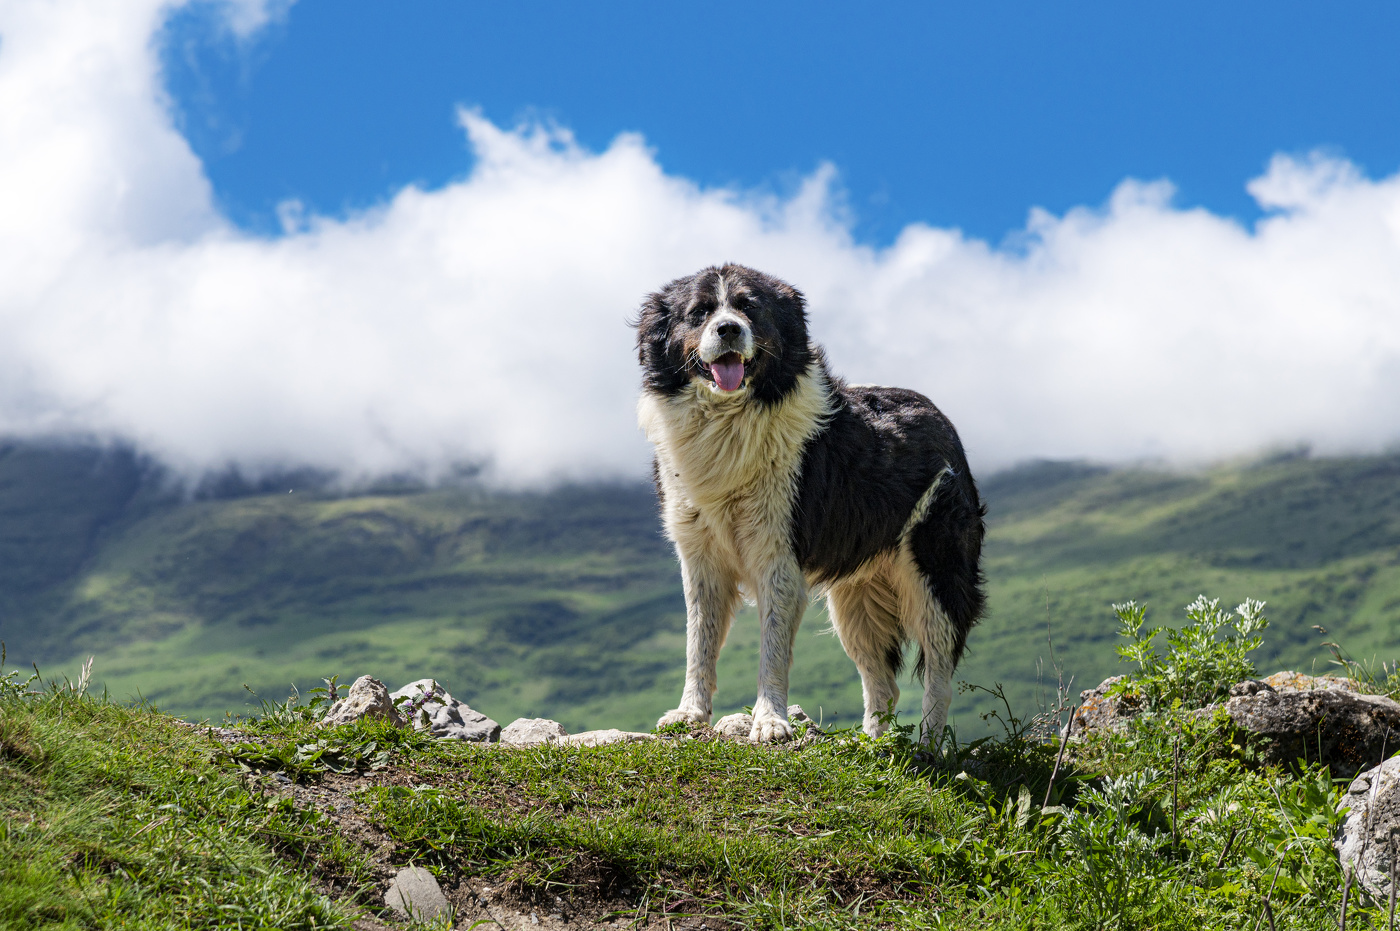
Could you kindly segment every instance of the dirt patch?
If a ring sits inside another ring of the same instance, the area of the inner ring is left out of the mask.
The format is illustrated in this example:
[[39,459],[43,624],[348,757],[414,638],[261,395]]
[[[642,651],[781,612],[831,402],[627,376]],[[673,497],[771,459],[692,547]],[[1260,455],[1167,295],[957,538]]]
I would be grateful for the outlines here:
[[[674,893],[664,901],[647,892],[636,878],[601,860],[578,859],[543,882],[525,866],[499,875],[456,876],[441,880],[441,888],[456,912],[456,928],[469,928],[482,921],[504,929],[641,928],[728,929],[738,926],[712,912],[716,905]],[[297,809],[323,814],[342,838],[358,846],[366,855],[374,888],[356,893],[345,876],[319,863],[311,863],[309,872],[325,894],[366,914],[353,925],[359,931],[376,931],[401,925],[382,902],[395,873],[407,864],[400,856],[397,843],[370,818],[370,807],[354,796],[364,788],[437,784],[436,780],[424,780],[422,772],[393,768],[377,772],[349,775],[329,773],[313,784],[300,784],[274,774],[254,777],[259,787],[269,795],[291,799]],[[493,791],[488,798],[473,797],[472,801],[517,810],[531,806],[525,796]]]

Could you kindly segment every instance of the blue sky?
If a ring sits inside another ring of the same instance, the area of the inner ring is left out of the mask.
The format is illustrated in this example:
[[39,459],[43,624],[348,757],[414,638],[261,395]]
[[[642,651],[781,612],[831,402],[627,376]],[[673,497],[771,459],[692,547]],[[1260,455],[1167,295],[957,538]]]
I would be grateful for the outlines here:
[[1400,5],[1282,2],[853,4],[835,3],[487,3],[299,0],[284,18],[251,40],[233,40],[211,5],[195,5],[174,16],[163,37],[163,63],[182,125],[229,216],[249,230],[275,231],[275,204],[290,197],[331,215],[381,201],[409,182],[435,187],[465,175],[472,162],[453,114],[457,104],[476,108],[499,125],[540,118],[568,127],[589,150],[600,151],[621,131],[641,132],[666,171],[708,185],[789,192],[823,161],[836,165],[858,237],[882,245],[913,220],[957,228],[993,241],[1022,226],[1032,205],[1058,213],[1079,204],[1100,204],[1123,178],[1168,178],[1178,187],[1177,202],[1252,221],[1259,210],[1244,188],[1275,154],[1326,148],[1379,177],[1400,167]]
[[628,318],[650,290],[711,263],[738,260],[789,280],[808,295],[812,334],[842,377],[921,390],[955,421],[978,473],[1037,457],[1199,463],[1310,443],[1319,453],[1376,452],[1400,441],[1400,8],[1358,3],[867,5],[600,5],[248,0],[8,0],[0,15],[0,436],[91,435],[131,443],[180,470],[322,467],[355,480],[391,472],[438,476],[470,462],[504,485],[647,475],[651,456],[635,417],[639,378]]

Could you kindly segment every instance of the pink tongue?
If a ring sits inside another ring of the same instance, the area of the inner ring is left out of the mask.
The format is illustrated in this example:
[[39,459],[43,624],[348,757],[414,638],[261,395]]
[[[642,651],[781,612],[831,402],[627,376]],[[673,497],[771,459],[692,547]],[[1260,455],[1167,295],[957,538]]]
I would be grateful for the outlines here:
[[744,376],[745,367],[743,361],[733,362],[717,362],[711,364],[712,373],[716,383],[723,391],[733,391],[739,389]]

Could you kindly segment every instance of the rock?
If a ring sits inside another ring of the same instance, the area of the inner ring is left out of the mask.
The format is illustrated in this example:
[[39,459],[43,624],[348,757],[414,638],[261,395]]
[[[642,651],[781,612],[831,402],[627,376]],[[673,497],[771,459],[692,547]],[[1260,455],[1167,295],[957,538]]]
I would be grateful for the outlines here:
[[529,746],[552,742],[562,737],[568,736],[566,729],[556,721],[540,718],[519,718],[512,722],[499,732],[500,743],[525,746]]
[[[722,735],[733,738],[747,740],[752,730],[753,719],[750,714],[741,712],[724,716],[713,725],[713,729]],[[795,726],[804,724],[808,726],[808,735],[816,735],[822,733],[814,721],[804,713],[799,704],[788,705],[787,712],[790,722]]]
[[1299,759],[1330,765],[1334,775],[1347,776],[1379,763],[1385,755],[1400,748],[1400,704],[1386,697],[1363,694],[1309,677],[1288,680],[1310,679],[1308,689],[1294,686],[1241,689],[1223,705],[1236,727],[1250,735],[1272,739],[1262,750],[1264,762],[1290,764]]
[[562,745],[592,747],[602,746],[615,743],[626,743],[657,739],[655,735],[647,733],[622,731],[617,729],[605,729],[588,731],[573,735],[560,736],[555,738],[555,742]]
[[714,730],[725,736],[746,740],[751,732],[753,720],[751,715],[743,712],[724,716],[712,726]]
[[790,721],[795,725],[806,725],[808,730],[808,734],[822,734],[821,730],[814,720],[809,717],[803,710],[800,705],[792,704],[787,707],[787,714]]
[[335,702],[320,723],[326,726],[337,726],[368,718],[379,718],[387,720],[398,726],[403,726],[407,723],[395,708],[386,686],[378,680],[366,675],[357,679],[350,687],[346,697]]
[[1400,757],[1393,757],[1358,776],[1338,804],[1339,809],[1350,809],[1339,831],[1335,844],[1344,874],[1353,870],[1356,882],[1380,901],[1389,901],[1392,871],[1400,872],[1397,856],[1400,846]]
[[1081,691],[1080,696],[1081,703],[1072,720],[1074,734],[1104,728],[1119,728],[1142,710],[1140,702],[1135,696],[1127,695],[1110,696],[1109,692],[1114,685],[1123,680],[1123,675],[1106,678],[1097,688]]
[[[437,738],[491,743],[499,738],[502,729],[498,723],[481,713],[472,709],[464,702],[455,699],[434,680],[425,678],[409,683],[391,694],[396,707],[404,708],[406,702],[413,702],[418,709],[412,716],[414,728],[421,730],[426,729]],[[428,696],[427,701],[422,700],[424,695]]]
[[1248,680],[1255,682],[1260,682],[1275,690],[1289,689],[1311,691],[1322,689],[1339,689],[1345,691],[1358,692],[1355,681],[1344,678],[1331,676],[1314,677],[1295,672],[1280,671],[1262,680]]
[[430,921],[451,911],[451,907],[432,873],[422,867],[407,867],[396,874],[385,896],[385,904],[400,916],[422,922]]

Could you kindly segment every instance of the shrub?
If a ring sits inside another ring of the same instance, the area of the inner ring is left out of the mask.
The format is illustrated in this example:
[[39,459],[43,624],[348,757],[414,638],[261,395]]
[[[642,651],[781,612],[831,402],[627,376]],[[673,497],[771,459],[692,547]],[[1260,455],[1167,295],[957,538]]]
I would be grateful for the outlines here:
[[[1231,613],[1221,611],[1219,599],[1207,599],[1203,594],[1185,608],[1190,623],[1178,629],[1157,626],[1144,629],[1146,608],[1133,601],[1112,606],[1120,623],[1118,634],[1128,642],[1115,648],[1122,658],[1138,663],[1139,671],[1126,677],[1115,690],[1117,694],[1132,693],[1139,697],[1148,710],[1163,710],[1178,702],[1185,708],[1203,707],[1228,693],[1229,687],[1256,674],[1248,654],[1263,644],[1259,633],[1268,626],[1263,602],[1248,598]],[[1165,633],[1166,653],[1158,653],[1154,640]]]

